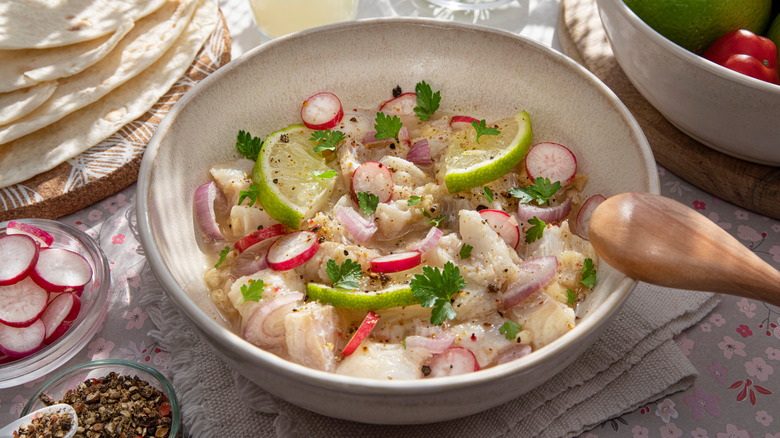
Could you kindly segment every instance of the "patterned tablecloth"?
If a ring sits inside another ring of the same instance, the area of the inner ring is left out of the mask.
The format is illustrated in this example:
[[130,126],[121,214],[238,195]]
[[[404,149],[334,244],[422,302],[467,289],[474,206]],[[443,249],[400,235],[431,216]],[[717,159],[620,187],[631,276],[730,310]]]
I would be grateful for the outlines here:
[[[780,308],[747,299],[724,296],[720,305],[700,323],[676,337],[677,343],[700,373],[689,389],[643,406],[635,412],[606,421],[583,436],[588,438],[613,437],[780,438]],[[152,291],[140,286],[154,280],[150,275],[137,235],[135,215],[136,186],[132,185],[120,193],[60,220],[84,230],[97,239],[111,262],[114,287],[107,319],[99,332],[66,366],[101,358],[124,358],[148,363],[164,372],[169,371],[170,354],[157,346],[149,332],[155,328],[147,313]],[[711,219],[776,268],[780,268],[780,222],[736,207],[690,185],[677,176],[659,167],[662,194],[679,201]],[[519,24],[517,31],[554,46],[554,31],[557,20],[557,0],[531,0],[526,11],[531,24]],[[243,0],[222,0],[222,6],[234,39],[234,55],[240,54],[257,38]],[[27,400],[43,378],[21,386],[0,390],[0,424],[8,423],[18,416]],[[417,2],[388,0],[361,6],[359,16],[388,15],[389,8]]]

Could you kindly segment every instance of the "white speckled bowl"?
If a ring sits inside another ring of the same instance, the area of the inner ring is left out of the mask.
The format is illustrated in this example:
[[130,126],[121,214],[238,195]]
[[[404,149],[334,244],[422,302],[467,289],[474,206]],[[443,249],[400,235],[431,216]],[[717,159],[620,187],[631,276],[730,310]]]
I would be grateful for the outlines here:
[[643,21],[621,0],[597,0],[600,16],[616,59],[631,82],[644,97],[668,120],[682,131],[703,144],[726,154],[748,161],[780,167],[780,86],[756,79],[736,72],[709,61],[677,45],[654,30]]
[[464,108],[490,121],[525,109],[530,113],[536,142],[553,141],[566,144],[579,156],[580,170],[590,175],[586,194],[601,193],[608,196],[626,191],[658,192],[658,179],[651,151],[636,121],[608,88],[575,62],[537,43],[510,34],[466,25],[419,19],[380,19],[333,25],[284,37],[260,46],[216,72],[189,92],[162,123],[146,150],[139,177],[138,214],[142,242],[152,268],[173,301],[181,308],[197,329],[229,365],[265,389],[299,406],[330,416],[369,423],[428,423],[466,416],[506,402],[538,386],[573,361],[591,344],[619,309],[635,282],[607,266],[600,270],[596,291],[581,307],[581,323],[565,336],[523,359],[468,375],[416,381],[378,381],[330,374],[291,363],[255,347],[230,330],[207,297],[202,274],[208,266],[198,247],[198,234],[193,227],[191,200],[195,188],[208,180],[208,165],[236,158],[233,142],[240,128],[263,136],[285,125],[298,122],[300,105],[305,98],[323,89],[337,93],[346,108],[373,107],[384,100],[397,84],[409,91],[422,79],[441,91],[443,112]]

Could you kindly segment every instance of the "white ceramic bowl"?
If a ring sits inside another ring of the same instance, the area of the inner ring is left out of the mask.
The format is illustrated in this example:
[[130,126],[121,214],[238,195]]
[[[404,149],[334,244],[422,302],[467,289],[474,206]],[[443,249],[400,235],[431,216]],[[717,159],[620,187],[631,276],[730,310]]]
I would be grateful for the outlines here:
[[591,176],[585,193],[610,195],[626,191],[658,192],[658,180],[652,154],[639,126],[615,95],[591,74],[570,59],[539,44],[508,33],[459,24],[421,19],[379,19],[333,25],[284,37],[260,46],[217,71],[182,98],[158,129],[146,151],[139,176],[138,215],[141,239],[151,266],[167,292],[202,335],[230,366],[273,394],[300,406],[329,416],[370,423],[420,423],[440,421],[469,415],[509,401],[546,381],[581,354],[617,312],[635,282],[607,266],[599,271],[598,287],[581,308],[581,324],[554,343],[522,359],[467,375],[414,381],[380,381],[330,374],[291,363],[249,344],[228,327],[208,299],[202,275],[207,266],[198,246],[198,233],[193,227],[191,198],[195,188],[208,180],[208,165],[237,158],[234,148],[236,134],[241,128],[263,136],[286,125],[299,122],[299,107],[305,98],[324,89],[338,94],[346,108],[374,108],[398,85],[409,91],[422,79],[441,91],[443,113],[465,108],[483,118],[496,119],[526,108],[531,118],[536,141],[556,141],[571,147],[580,159],[580,170]]
[[645,98],[668,120],[682,131],[702,143],[723,153],[752,162],[780,166],[780,86],[746,76],[716,64],[681,47],[666,38],[645,23],[621,0],[597,0],[600,16],[616,59],[630,81]]

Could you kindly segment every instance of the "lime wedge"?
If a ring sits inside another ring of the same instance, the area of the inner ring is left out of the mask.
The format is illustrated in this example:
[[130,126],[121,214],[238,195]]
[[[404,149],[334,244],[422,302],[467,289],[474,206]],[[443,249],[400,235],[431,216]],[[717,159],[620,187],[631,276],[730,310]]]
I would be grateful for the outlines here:
[[523,159],[531,146],[532,134],[530,118],[526,111],[521,111],[512,117],[495,122],[500,132],[498,135],[482,135],[477,143],[475,139],[476,135],[474,129],[464,129],[465,136],[455,140],[449,147],[444,157],[445,183],[449,192],[454,193],[480,186],[492,181],[504,175]]
[[335,178],[319,178],[315,176],[331,169],[319,152],[314,152],[315,142],[311,139],[312,131],[300,123],[272,133],[264,142],[253,170],[252,180],[259,190],[259,200],[265,211],[272,217],[290,228],[298,229],[303,219],[308,218],[324,207],[336,182]]
[[328,303],[338,308],[346,308],[356,310],[379,310],[394,307],[406,306],[420,303],[419,299],[415,297],[411,289],[408,285],[400,285],[377,291],[344,290],[317,283],[307,283],[307,294],[310,299]]

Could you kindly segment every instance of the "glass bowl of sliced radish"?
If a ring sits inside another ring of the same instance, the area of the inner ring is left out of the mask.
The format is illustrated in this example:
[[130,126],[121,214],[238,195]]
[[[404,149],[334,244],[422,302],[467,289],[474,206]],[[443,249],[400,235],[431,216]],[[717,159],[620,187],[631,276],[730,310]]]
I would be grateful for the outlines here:
[[91,339],[104,319],[110,296],[110,272],[107,259],[95,241],[82,231],[61,222],[42,219],[21,219],[0,223],[0,388],[15,386],[35,379],[57,368],[76,354]]

